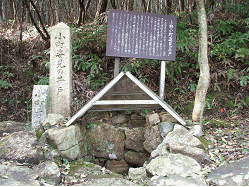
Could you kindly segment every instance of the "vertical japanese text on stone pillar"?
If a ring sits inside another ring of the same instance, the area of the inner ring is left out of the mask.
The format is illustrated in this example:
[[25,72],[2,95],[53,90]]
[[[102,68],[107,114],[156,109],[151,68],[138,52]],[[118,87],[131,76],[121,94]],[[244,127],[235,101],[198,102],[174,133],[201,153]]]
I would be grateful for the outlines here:
[[71,33],[70,29],[67,25],[63,23],[59,23],[51,29],[51,34],[50,69],[50,80],[49,78],[51,89],[51,105],[52,113],[56,113],[64,115],[66,117],[70,117],[70,107],[72,88],[72,71],[71,48]]
[[32,94],[32,127],[35,128],[36,128],[42,125],[46,118],[48,113],[50,112],[50,90],[48,85],[34,85],[33,91]]

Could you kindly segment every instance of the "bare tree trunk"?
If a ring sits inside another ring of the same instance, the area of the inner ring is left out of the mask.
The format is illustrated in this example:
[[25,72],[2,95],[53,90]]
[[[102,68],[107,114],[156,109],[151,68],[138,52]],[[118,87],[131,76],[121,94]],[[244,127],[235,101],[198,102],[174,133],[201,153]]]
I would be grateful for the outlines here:
[[2,0],[2,6],[1,4],[2,8],[2,20],[4,20],[5,21],[7,16],[6,13],[7,15],[6,5],[6,3],[7,5],[6,0]]
[[79,2],[80,7],[80,11],[79,16],[78,23],[77,23],[79,27],[82,23],[84,23],[85,8],[84,4],[84,0],[78,0]]
[[195,122],[199,122],[202,129],[202,121],[205,103],[206,95],[210,82],[210,76],[208,60],[207,53],[208,49],[207,36],[207,24],[206,13],[204,4],[203,0],[196,0],[198,13],[199,29],[199,36],[200,34],[199,43],[199,49],[198,60],[200,68],[200,75],[196,92],[195,101],[194,107],[192,115],[192,120]]
[[50,36],[45,27],[42,19],[39,12],[34,3],[32,0],[30,0],[30,2],[33,7],[34,8],[39,20],[43,30],[45,32],[47,40],[48,39],[50,39]]
[[142,3],[144,8],[144,12],[146,12],[146,4],[145,0],[142,0]]
[[22,10],[23,8],[20,22],[20,37],[19,52],[20,56],[21,54],[21,60],[22,58],[22,39],[23,27],[23,23],[25,11],[25,7],[23,5]]
[[151,0],[148,0],[147,5],[146,12],[151,12]]
[[184,0],[179,0],[180,6],[180,12],[183,12],[184,10]]
[[172,13],[172,0],[167,0],[167,12],[168,14]]
[[[22,0],[24,5],[25,5],[27,9],[32,23],[35,27],[41,36],[43,40],[48,41],[49,41],[50,37],[42,22],[41,23],[43,30],[46,34],[46,37],[43,33],[38,26],[30,10],[29,4],[27,0]],[[30,2],[35,10],[38,11],[36,8],[36,7],[32,1],[32,0]],[[40,14],[38,15],[39,19],[41,19],[40,16]]]
[[114,9],[118,8],[116,7],[116,3],[115,0],[110,0],[113,10]]
[[101,13],[105,12],[107,7],[107,0],[99,0],[97,7],[97,10],[95,15],[95,19],[97,19]]
[[54,7],[55,17],[55,23],[58,23],[59,21],[59,2],[58,1],[54,1],[54,5],[55,9]]
[[129,0],[128,9],[128,10],[133,11],[134,5],[134,0]]

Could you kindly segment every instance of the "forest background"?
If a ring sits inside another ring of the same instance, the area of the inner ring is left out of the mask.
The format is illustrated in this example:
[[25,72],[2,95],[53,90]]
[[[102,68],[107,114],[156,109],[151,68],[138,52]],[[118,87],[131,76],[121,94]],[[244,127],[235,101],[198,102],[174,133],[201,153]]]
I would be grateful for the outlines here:
[[[0,62],[0,121],[10,120],[30,122],[32,103],[32,89],[34,84],[48,84],[50,41],[49,31],[51,27],[60,22],[65,22],[71,27],[73,39],[73,87],[74,97],[72,105],[72,115],[76,112],[113,78],[114,58],[105,56],[108,9],[119,9],[172,15],[177,16],[177,46],[176,61],[167,63],[166,70],[166,80],[165,101],[171,105],[176,111],[186,119],[190,119],[194,104],[195,93],[199,77],[198,50],[198,20],[196,4],[196,0],[82,0],[63,0],[59,1],[49,0],[0,0]],[[211,78],[211,83],[206,98],[204,116],[204,120],[223,120],[227,122],[233,120],[248,119],[249,111],[249,89],[248,85],[249,77],[249,2],[245,0],[205,0],[208,28],[208,56]],[[131,72],[157,94],[159,89],[160,67],[160,61],[154,60],[121,58],[121,69]],[[150,110],[140,110],[142,116]]]

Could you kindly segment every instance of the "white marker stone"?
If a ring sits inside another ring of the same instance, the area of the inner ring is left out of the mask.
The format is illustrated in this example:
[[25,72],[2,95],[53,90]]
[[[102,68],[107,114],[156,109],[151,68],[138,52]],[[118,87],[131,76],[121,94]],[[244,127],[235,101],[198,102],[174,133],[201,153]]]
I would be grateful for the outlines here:
[[51,29],[51,37],[50,60],[50,76],[49,80],[51,89],[51,107],[52,113],[61,114],[65,117],[70,117],[70,106],[72,95],[72,60],[71,53],[72,49],[71,38],[71,32],[70,27],[63,23],[59,23]]
[[37,128],[42,125],[45,120],[48,113],[50,113],[50,90],[48,85],[34,85],[32,96],[32,128]]

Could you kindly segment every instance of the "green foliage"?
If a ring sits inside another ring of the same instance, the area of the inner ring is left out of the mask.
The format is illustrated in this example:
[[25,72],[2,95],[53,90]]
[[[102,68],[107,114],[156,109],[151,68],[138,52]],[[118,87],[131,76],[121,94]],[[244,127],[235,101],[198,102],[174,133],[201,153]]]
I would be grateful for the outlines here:
[[191,47],[194,48],[198,45],[196,38],[198,31],[197,29],[189,28],[186,27],[188,26],[184,23],[178,23],[177,26],[177,45],[176,43],[177,48],[181,50],[183,52],[192,52]]
[[14,77],[13,73],[5,72],[4,71],[3,76],[6,78]]
[[175,91],[179,91],[180,94],[185,94],[185,93],[184,89],[178,88],[178,87],[173,90]]
[[236,27],[238,24],[237,22],[229,20],[224,21],[222,20],[216,20],[217,24],[218,22],[217,29],[217,33],[218,31],[219,35],[223,35],[223,36],[227,34],[229,34],[233,32],[233,28],[234,24]]
[[47,72],[47,74],[50,67],[50,61],[46,60],[42,62],[41,65],[43,66],[44,64],[43,73]]
[[249,18],[248,18],[244,20],[245,25],[246,24],[245,28],[247,28],[248,30],[249,26]]
[[140,81],[144,83],[148,83],[149,82],[148,75],[145,75],[141,73],[149,67],[154,68],[160,64],[160,62],[159,60],[141,59],[126,59],[128,60],[121,61],[120,65],[121,69],[121,71],[127,72],[128,71],[137,76]]
[[91,128],[93,126],[93,122],[89,122],[86,126],[87,128]]
[[219,83],[214,83],[214,91],[219,91],[220,93],[221,89],[219,85]]
[[213,48],[210,54],[212,56],[217,56],[218,59],[223,59],[221,60],[225,61],[226,57],[230,57],[235,56],[236,59],[240,59],[243,63],[244,61],[244,60],[248,59],[249,55],[248,43],[249,41],[249,32],[242,34],[241,32],[237,32],[235,33],[231,33],[231,37],[230,35],[229,38],[218,44],[213,44],[211,45]]
[[223,10],[225,10],[231,13],[233,13],[237,19],[244,19],[249,17],[249,10],[248,12],[249,2],[247,1],[242,2],[244,3],[226,3],[222,4],[223,8]]
[[227,72],[228,81],[229,81],[234,77],[232,76],[237,76],[237,74],[236,74],[234,69],[229,69]]
[[100,42],[101,46],[104,47],[106,46],[105,38],[102,38],[102,40],[97,40],[102,36],[102,35],[107,29],[107,25],[97,25],[96,23],[93,25],[83,25],[83,26],[78,28],[72,25],[71,28],[72,33],[74,38],[75,38],[72,43],[73,47],[73,52],[76,52],[78,49],[86,47],[86,46],[96,42],[96,41]]
[[12,88],[12,84],[8,82],[1,79],[0,80],[0,87],[6,89]]
[[240,78],[240,85],[243,86],[247,86],[249,80],[249,76],[243,76],[241,77]]
[[70,26],[73,34],[73,38],[74,38],[72,43],[73,47],[73,55],[72,59],[74,64],[74,68],[78,71],[82,71],[86,72],[87,76],[87,84],[91,86],[91,89],[98,89],[99,87],[104,85],[106,81],[106,73],[103,73],[103,70],[101,66],[102,61],[99,55],[97,54],[90,54],[86,56],[79,54],[79,51],[84,50],[84,48],[88,48],[94,44],[97,49],[106,47],[106,38],[103,34],[107,29],[107,25],[98,25],[95,23],[92,25],[83,25],[82,27],[78,28],[74,26]]
[[28,58],[32,61],[38,59],[38,58],[42,58],[42,59],[46,57],[39,55],[33,55]]
[[140,115],[143,117],[147,117],[145,116],[151,111],[149,109],[145,109],[140,111]]
[[195,92],[197,87],[197,83],[194,81],[190,81],[190,83],[188,87],[191,92]]
[[95,54],[91,54],[87,56],[85,60],[83,59],[79,59],[77,55],[73,56],[73,60],[75,61],[74,69],[75,68],[79,71],[85,71],[89,72],[89,75],[87,75],[87,84],[91,86],[91,89],[98,89],[99,87],[104,85],[106,81],[106,73],[102,73],[101,62],[103,61]]
[[174,107],[174,110],[178,111],[176,112],[181,112],[183,109],[183,107],[181,103],[178,104],[177,103]]
[[38,85],[49,85],[49,77],[47,76],[42,76],[40,77],[38,82],[35,81],[35,84]]

